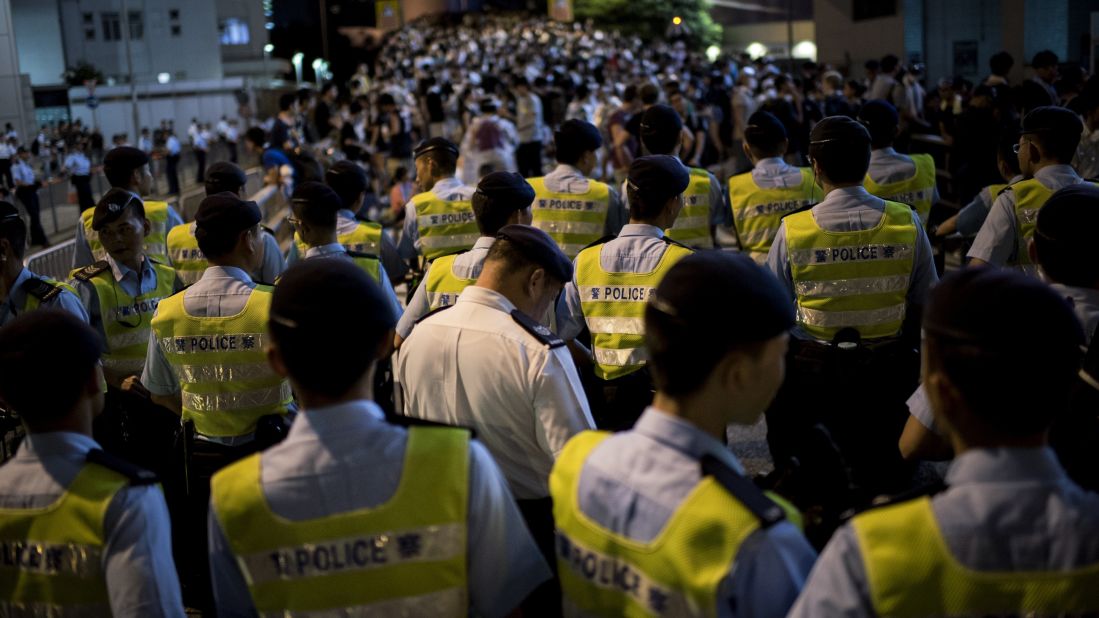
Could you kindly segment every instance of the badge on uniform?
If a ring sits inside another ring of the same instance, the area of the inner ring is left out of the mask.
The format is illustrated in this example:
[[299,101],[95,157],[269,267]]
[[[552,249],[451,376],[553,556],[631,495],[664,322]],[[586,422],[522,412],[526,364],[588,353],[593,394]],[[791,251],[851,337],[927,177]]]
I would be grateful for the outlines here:
[[561,347],[565,345],[565,341],[552,332],[549,328],[516,309],[511,312],[512,319],[541,342],[551,348]]

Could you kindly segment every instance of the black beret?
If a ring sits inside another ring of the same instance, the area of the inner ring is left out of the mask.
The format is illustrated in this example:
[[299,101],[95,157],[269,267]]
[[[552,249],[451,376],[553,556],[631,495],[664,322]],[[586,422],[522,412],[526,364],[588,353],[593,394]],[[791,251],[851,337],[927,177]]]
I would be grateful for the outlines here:
[[1036,220],[1036,238],[1078,247],[1082,249],[1094,247],[1095,230],[1099,228],[1099,187],[1089,182],[1066,186],[1052,194],[1039,211]]
[[570,261],[548,234],[541,230],[527,225],[510,224],[501,228],[495,238],[507,240],[523,255],[537,264],[556,279],[562,282],[567,282],[572,279],[573,267]]
[[[334,341],[353,323],[357,329],[366,328],[380,334],[394,327],[397,321],[392,306],[382,289],[365,271],[350,260],[302,260],[284,273],[275,289],[270,308],[270,321],[273,329],[280,327],[308,335],[324,337],[329,334]],[[334,303],[317,302],[321,298],[340,299]]]
[[449,153],[455,157],[459,156],[459,149],[455,144],[444,138],[438,137],[434,137],[423,141],[416,147],[413,154],[416,159],[429,152],[437,150],[441,150]]
[[[682,327],[682,340],[698,342],[702,346],[723,355],[734,344],[766,341],[789,330],[795,323],[794,304],[773,275],[742,254],[717,251],[700,251],[686,257],[675,264],[659,284],[650,299],[651,308],[670,317]],[[721,328],[713,328],[714,324],[723,324]]]
[[242,200],[237,194],[227,192],[223,192],[208,196],[201,202],[195,217],[196,228],[219,235],[224,234],[238,234],[251,228],[262,220],[262,214],[256,202]]
[[640,123],[641,135],[674,135],[681,131],[683,127],[682,119],[674,109],[666,105],[658,104],[652,106],[643,113]]
[[1050,133],[1065,137],[1082,135],[1083,125],[1077,114],[1065,108],[1051,105],[1034,108],[1023,118],[1021,124],[1021,134],[1036,133]]
[[899,122],[899,116],[895,107],[887,101],[879,99],[875,99],[866,102],[859,111],[858,118],[873,130],[878,128],[891,130],[897,126]]
[[502,171],[491,173],[482,178],[478,184],[472,200],[495,209],[521,210],[530,207],[535,197],[535,192],[532,186],[519,173]]
[[847,116],[830,116],[823,119],[814,126],[810,136],[810,145],[821,145],[833,142],[843,142],[849,144],[864,144],[868,147],[871,141],[869,133],[864,125]]
[[787,139],[787,133],[784,125],[770,112],[759,110],[750,116],[744,130],[745,140],[750,144],[775,144]]
[[690,172],[677,157],[666,155],[650,155],[637,158],[631,163],[628,173],[627,183],[639,192],[659,200],[666,200],[684,192],[690,183]]
[[247,182],[246,175],[240,167],[230,162],[220,161],[209,166],[205,172],[205,190],[207,195],[225,191],[238,192]]
[[565,121],[555,133],[554,137],[556,145],[567,144],[576,146],[576,151],[597,151],[602,145],[603,141],[599,130],[591,123],[577,119],[570,119]]
[[[325,174],[325,182],[341,196],[357,196],[366,190],[369,183],[365,170],[353,161],[344,160],[333,164]],[[344,203],[344,208],[352,206]]]
[[307,203],[311,208],[321,209],[335,213],[344,207],[343,203],[338,194],[330,187],[324,183],[313,181],[308,181],[299,184],[292,193],[291,203]]
[[120,219],[132,202],[136,202],[140,208],[139,212],[144,218],[144,208],[141,200],[128,190],[117,188],[112,188],[100,198],[94,209],[92,221],[92,229],[96,231],[100,230],[106,225]]
[[104,158],[104,168],[105,172],[109,173],[113,170],[136,170],[149,162],[149,157],[145,152],[137,148],[126,146],[119,146],[108,151]]

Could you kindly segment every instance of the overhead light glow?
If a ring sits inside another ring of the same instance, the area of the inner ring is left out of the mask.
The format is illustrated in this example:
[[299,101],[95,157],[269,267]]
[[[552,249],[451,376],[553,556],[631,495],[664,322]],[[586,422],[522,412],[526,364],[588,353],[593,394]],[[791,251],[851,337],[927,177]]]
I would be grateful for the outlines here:
[[803,58],[811,60],[815,62],[817,58],[817,47],[813,41],[805,40],[798,43],[793,47],[792,56],[796,58]]
[[158,83],[162,84],[166,84],[170,82],[171,78],[170,73],[166,72],[160,72],[157,76]]
[[707,48],[705,53],[707,58],[711,63],[717,60],[721,53],[721,48],[716,45],[712,45]]
[[679,26],[682,22],[682,18],[678,16],[674,16],[672,21],[674,25]]
[[752,42],[746,47],[745,51],[753,58],[759,58],[767,55],[769,50],[765,45],[759,42]]
[[272,53],[274,50],[274,45],[269,43],[264,46],[264,52],[267,53]]
[[291,62],[295,65],[301,66],[304,58],[304,53],[299,52],[292,55]]

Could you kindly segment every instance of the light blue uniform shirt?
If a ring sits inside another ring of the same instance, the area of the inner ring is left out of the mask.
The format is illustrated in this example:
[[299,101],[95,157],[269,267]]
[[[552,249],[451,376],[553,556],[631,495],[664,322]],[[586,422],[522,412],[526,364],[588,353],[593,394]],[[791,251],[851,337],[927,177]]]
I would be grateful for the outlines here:
[[[303,260],[331,258],[336,259],[351,259],[345,247],[338,242],[326,245],[308,248]],[[394,320],[401,319],[402,309],[391,284],[384,265],[379,263],[380,285],[385,296],[390,302]]]
[[[397,249],[389,235],[383,231],[380,238],[379,257],[386,271],[394,279],[402,279],[408,270],[408,266],[398,254]],[[342,209],[337,212],[337,235],[347,234],[355,231],[359,223],[353,212],[347,209]],[[287,266],[292,265],[301,259],[296,242],[291,242],[287,252],[286,261]]]
[[[950,554],[965,568],[983,572],[1041,572],[1074,569],[1099,562],[1099,495],[1084,491],[1067,477],[1052,450],[1047,448],[1025,449],[973,449],[956,457],[944,479],[949,488],[931,498],[933,512]],[[838,530],[825,548],[790,616],[873,616],[866,571],[854,531],[849,523]],[[898,542],[902,544],[906,530],[897,530]]]
[[[403,228],[403,232],[397,248],[399,256],[405,260],[411,260],[422,253],[421,243],[415,206],[411,200],[405,206],[406,213]],[[477,187],[465,185],[455,177],[438,180],[431,190],[438,198],[450,201],[469,201]]]
[[[90,246],[85,236],[85,232],[84,225],[78,220],[75,235],[75,248],[71,268],[75,270],[94,263],[96,260],[91,251]],[[183,224],[183,220],[171,205],[167,205],[167,218],[165,232],[165,236],[173,227]],[[145,202],[139,195],[133,194],[138,198]]]
[[[451,269],[455,275],[462,278],[475,279],[480,275],[485,260],[491,247],[495,241],[494,237],[480,237],[469,251],[456,255]],[[407,339],[415,326],[416,322],[431,311],[429,300],[427,295],[426,284],[426,277],[421,281],[396,327],[396,332],[402,339]]]
[[758,160],[751,171],[752,181],[761,189],[772,189],[795,188],[800,186],[802,182],[802,176],[800,168],[789,164],[782,157],[771,157]]
[[[22,314],[27,300],[27,293],[22,287],[25,282],[31,279],[44,279],[24,267],[11,286],[7,299],[0,303],[0,327]],[[79,318],[86,323],[90,322],[89,317],[80,299],[73,293],[63,289],[59,294],[40,306],[65,310]]]
[[[980,190],[973,200],[959,211],[956,222],[957,233],[964,237],[973,236],[979,232],[993,205],[995,198],[991,193],[990,187],[986,186]],[[1023,179],[1023,175],[1016,175],[1007,184],[1013,184]]]
[[[834,189],[818,204],[810,210],[817,225],[828,231],[841,232],[861,231],[877,226],[884,215],[884,201],[871,195],[861,185]],[[932,286],[938,282],[938,275],[934,265],[931,247],[923,224],[914,209],[911,214],[916,230],[916,238],[912,272],[907,293],[908,305],[923,305]],[[787,291],[791,299],[796,300],[786,241],[785,221],[780,225],[764,266],[772,272]],[[795,327],[791,334],[802,339],[813,339],[799,327]]]
[[[664,232],[658,227],[646,224],[626,224],[618,236],[600,246],[600,265],[606,272],[648,273],[656,269],[669,244],[663,240]],[[582,332],[585,322],[582,310],[577,276],[578,270],[574,261],[574,272],[572,280],[566,284],[563,294],[559,297],[556,310],[557,330],[560,337],[567,340],[573,339]]]
[[[544,176],[545,188],[552,192],[574,194],[582,194],[589,190],[589,179],[578,169],[571,165],[560,163],[553,170]],[[609,200],[603,235],[618,235],[623,227],[628,221],[630,214],[613,186],[608,186],[609,192]]]
[[[105,543],[100,560],[108,589],[111,612],[116,617],[184,617],[179,582],[173,561],[169,517],[162,491],[155,485],[125,487],[114,496],[104,515],[103,528]],[[72,483],[85,464],[88,451],[101,448],[90,436],[70,432],[50,432],[28,435],[13,458],[0,468],[0,508],[39,509],[55,503]]]
[[[263,452],[261,459],[261,485],[269,508],[280,517],[295,521],[326,517],[350,511],[377,507],[392,499],[401,478],[408,433],[406,429],[386,422],[382,410],[372,401],[362,400],[306,411],[298,416],[284,441]],[[501,472],[480,442],[470,442],[469,493],[467,524],[469,601],[477,615],[502,616],[517,606],[534,588],[550,577],[550,572],[528,532]],[[212,508],[209,515],[211,576],[220,617],[255,616],[255,611],[245,581]]]
[[34,170],[27,162],[21,159],[16,159],[13,163],[11,171],[12,177],[17,184],[22,183],[30,185],[36,185],[36,179]]
[[[686,421],[649,406],[631,430],[615,434],[595,448],[584,463],[577,492],[580,511],[604,528],[640,543],[650,542],[664,529],[668,521],[701,480],[701,458],[710,454],[743,475],[744,470],[735,456],[722,442]],[[720,616],[783,616],[794,602],[816,558],[816,553],[798,529],[791,522],[783,522],[751,533],[739,548],[734,564],[719,586],[716,607]]]
[[[283,256],[277,239],[268,231],[261,229],[264,251],[263,262],[259,270],[253,274],[254,280],[268,284],[273,284],[287,268],[287,264]],[[197,223],[191,223],[188,228],[189,234],[194,237]]]
[[67,155],[63,166],[69,173],[75,176],[88,176],[90,173],[90,162],[86,156],[82,153],[74,152]]

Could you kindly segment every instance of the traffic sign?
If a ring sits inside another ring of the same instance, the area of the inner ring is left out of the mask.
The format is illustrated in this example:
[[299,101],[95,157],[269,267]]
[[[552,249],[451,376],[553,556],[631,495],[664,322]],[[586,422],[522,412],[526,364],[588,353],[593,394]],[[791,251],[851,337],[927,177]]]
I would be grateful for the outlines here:
[[94,96],[88,96],[85,100],[86,106],[91,109],[96,109],[99,105],[99,100]]

